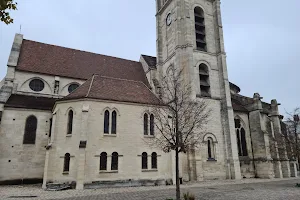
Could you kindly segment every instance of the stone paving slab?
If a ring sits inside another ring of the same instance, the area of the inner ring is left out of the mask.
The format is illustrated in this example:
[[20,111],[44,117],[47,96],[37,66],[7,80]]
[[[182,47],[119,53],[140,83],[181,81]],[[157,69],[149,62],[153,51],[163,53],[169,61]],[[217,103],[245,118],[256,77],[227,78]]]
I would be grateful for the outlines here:
[[[249,199],[271,199],[300,200],[300,188],[296,188],[295,183],[300,182],[300,178],[292,178],[290,179],[273,179],[269,180],[261,179],[246,179],[238,181],[236,180],[225,180],[207,181],[182,185],[182,191],[185,192],[189,191],[197,196],[198,199],[214,199],[221,200],[226,199],[230,200],[239,199],[245,200]],[[53,191],[46,191],[41,189],[41,185],[27,185],[25,186],[0,186],[0,199],[16,200],[25,199],[35,200],[44,199],[61,199],[70,200],[72,199],[77,200],[81,199],[86,200],[92,200],[97,199],[102,200],[153,200],[164,200],[167,198],[175,196],[175,186],[169,186],[143,187],[121,188],[109,188],[101,189],[79,190]],[[36,196],[38,197],[26,198],[24,196]],[[13,196],[18,196],[21,198],[9,198]]]

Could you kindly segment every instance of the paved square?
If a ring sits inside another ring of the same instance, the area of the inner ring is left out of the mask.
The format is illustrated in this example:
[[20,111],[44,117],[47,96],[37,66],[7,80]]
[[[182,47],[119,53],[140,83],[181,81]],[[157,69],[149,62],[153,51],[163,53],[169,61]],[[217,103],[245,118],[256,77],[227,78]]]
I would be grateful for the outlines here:
[[[255,199],[262,200],[300,200],[300,188],[295,187],[296,183],[300,183],[300,178],[292,178],[294,179],[272,180],[265,180],[255,179],[236,181],[208,181],[182,186],[182,193],[189,191],[197,196],[196,200],[251,200]],[[42,199],[84,200],[164,200],[167,198],[174,198],[175,194],[175,186],[145,187],[123,188],[111,188],[91,190],[70,190],[55,192],[41,190],[40,185],[31,185],[29,186],[0,186],[0,199],[18,200],[23,199],[37,200]],[[13,198],[18,196],[19,198]]]

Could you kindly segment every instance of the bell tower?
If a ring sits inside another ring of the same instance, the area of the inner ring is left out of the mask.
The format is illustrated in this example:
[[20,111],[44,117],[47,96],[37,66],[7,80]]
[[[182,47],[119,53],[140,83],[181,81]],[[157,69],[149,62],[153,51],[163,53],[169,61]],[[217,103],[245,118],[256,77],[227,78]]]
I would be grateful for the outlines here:
[[[220,4],[220,0],[156,0],[157,44],[157,68],[158,72],[161,76],[166,73],[168,67],[172,65],[176,68],[183,69],[184,77],[191,85],[193,93],[192,98],[196,101],[204,98],[208,102],[212,109],[212,119],[209,125],[209,132],[214,135],[216,139],[217,159],[212,168],[220,169],[224,169],[224,176],[229,179],[240,179],[241,177],[236,138],[234,127],[234,119],[228,78],[226,62],[226,54],[224,48],[223,30],[221,17]],[[201,169],[207,165],[207,150],[202,146],[198,153],[195,154],[193,158],[187,158],[193,162],[190,168],[196,176],[189,179],[200,179],[207,176],[205,173],[206,169]],[[209,176],[213,177],[213,173]]]

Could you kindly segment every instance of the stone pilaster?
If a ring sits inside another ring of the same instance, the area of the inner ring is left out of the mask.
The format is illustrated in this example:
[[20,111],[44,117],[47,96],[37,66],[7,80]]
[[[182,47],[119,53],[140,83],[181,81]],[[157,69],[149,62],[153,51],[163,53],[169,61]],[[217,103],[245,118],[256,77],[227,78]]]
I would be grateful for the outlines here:
[[77,190],[84,189],[85,172],[85,168],[86,160],[85,162],[86,157],[85,152],[85,148],[80,148],[79,153],[77,160],[77,171],[76,188]]
[[45,189],[47,188],[48,172],[49,156],[49,149],[47,149],[46,154],[45,163],[44,170],[43,181],[42,188]]
[[257,93],[255,93],[253,97],[254,101],[251,105],[247,106],[250,111],[249,116],[250,129],[251,133],[251,137],[253,148],[253,154],[254,162],[256,170],[256,173],[259,178],[274,178],[274,174],[273,161],[270,150],[270,144],[268,132],[267,132],[265,123],[263,121],[261,112],[262,110],[262,103],[261,101],[262,97]]
[[290,171],[290,167],[289,160],[287,155],[285,139],[281,131],[280,115],[279,114],[278,105],[277,100],[273,99],[271,102],[271,117],[273,125],[274,135],[276,139],[277,144],[276,151],[278,151],[279,159],[281,164],[282,176],[285,178],[289,178],[291,174]]
[[85,176],[86,155],[87,139],[88,123],[89,107],[90,106],[84,104],[82,108],[81,123],[81,128],[80,139],[78,155],[77,164],[77,172],[76,185],[76,189],[80,189],[79,190],[84,188]]
[[55,111],[53,114],[52,120],[51,135],[49,142],[48,140],[48,145],[46,147],[46,153],[44,169],[43,182],[42,188],[45,189],[46,189],[48,180],[49,162],[50,153],[53,143],[55,135],[55,130],[56,120],[57,116]]
[[296,162],[297,161],[293,161],[289,163],[291,164],[290,165],[291,177],[298,177],[297,169]]
[[221,15],[220,0],[215,0],[213,4],[214,8],[214,17],[216,20],[215,27],[217,46],[216,44],[217,50],[217,57],[219,73],[220,86],[221,92],[220,90],[221,98],[221,112],[222,124],[224,135],[225,144],[226,150],[225,148],[226,153],[225,154],[227,158],[227,164],[225,164],[226,168],[227,175],[226,175],[228,179],[241,179],[240,163],[239,161],[237,149],[237,143],[234,125],[234,118],[229,84],[228,77],[225,49],[224,45],[223,30]]

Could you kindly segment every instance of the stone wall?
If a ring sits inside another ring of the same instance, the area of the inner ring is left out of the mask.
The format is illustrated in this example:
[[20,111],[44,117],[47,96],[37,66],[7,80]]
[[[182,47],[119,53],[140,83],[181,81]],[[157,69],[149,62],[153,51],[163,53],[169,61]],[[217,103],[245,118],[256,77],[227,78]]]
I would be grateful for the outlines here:
[[[48,137],[50,125],[51,112],[34,110],[16,109],[10,108],[6,108],[3,113],[1,122],[0,143],[0,182],[9,181],[12,183],[16,183],[23,179],[37,179],[41,180],[43,178],[43,174],[45,159],[45,147],[48,142]],[[37,123],[36,140],[35,144],[23,144],[23,140],[26,118],[31,115],[36,116],[38,121]]]
[[[68,90],[68,86],[73,83],[76,83],[80,85],[84,83],[86,81],[84,80],[70,78],[54,76],[40,74],[27,72],[17,71],[15,72],[14,89],[14,93],[34,95],[52,97],[61,97],[66,96],[69,94]],[[38,92],[35,92],[31,90],[29,86],[29,82],[35,78],[37,78],[43,81],[45,85],[45,87],[42,91]],[[59,90],[58,94],[54,94],[54,88],[55,80],[59,80]]]
[[[87,145],[85,152],[86,157],[85,164],[85,170],[84,183],[90,183],[96,181],[111,181],[133,179],[133,180],[146,179],[152,180],[172,178],[171,154],[166,154],[158,149],[149,146],[146,141],[152,138],[143,136],[143,115],[150,108],[140,105],[136,105],[104,102],[86,101],[77,101],[79,102],[59,103],[55,109],[56,121],[52,123],[54,124],[53,140],[53,148],[49,150],[50,154],[47,180],[57,182],[76,181],[78,172],[79,143],[82,137],[86,137]],[[110,111],[116,110],[118,114],[117,117],[117,135],[105,135],[103,129],[104,113],[106,109]],[[146,151],[149,156],[153,152],[157,152],[158,156],[158,170],[151,170],[151,158],[148,157],[148,170],[141,170],[141,154]],[[69,109],[74,110],[74,120],[72,136],[67,136],[67,114]],[[108,170],[105,172],[100,172],[99,168],[100,162],[100,153],[105,151],[108,155]],[[111,156],[112,152],[118,152],[119,156],[119,171],[110,171]],[[70,153],[71,157],[70,174],[63,174],[63,162],[65,153]],[[83,119],[83,107],[88,108],[87,118]]]

